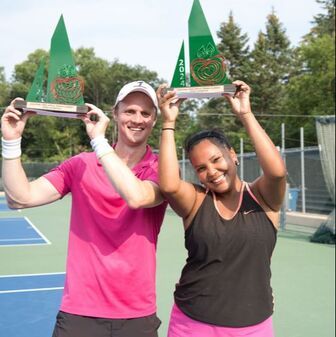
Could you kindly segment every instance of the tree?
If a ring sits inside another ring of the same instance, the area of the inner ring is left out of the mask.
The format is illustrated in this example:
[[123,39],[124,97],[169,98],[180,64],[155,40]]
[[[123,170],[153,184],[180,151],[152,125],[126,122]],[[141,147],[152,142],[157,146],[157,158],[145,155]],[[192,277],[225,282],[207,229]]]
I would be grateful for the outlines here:
[[261,114],[279,113],[281,106],[281,98],[285,83],[291,68],[290,63],[292,52],[290,48],[290,43],[280,22],[273,11],[267,18],[266,33],[259,32],[257,41],[251,54],[250,72],[249,74],[250,82],[253,87],[254,98],[253,105],[254,111]]
[[23,150],[23,160],[26,161],[49,162],[59,162],[74,154],[78,153],[80,148],[85,148],[79,141],[79,135],[78,130],[81,126],[82,122],[79,120],[42,116],[37,115],[30,118],[25,131],[23,134],[22,146]]
[[[274,11],[267,16],[266,33],[260,32],[251,55],[250,69],[248,70],[249,82],[252,87],[252,93],[251,98],[253,111],[259,115],[273,115],[282,114],[284,103],[283,99],[289,75],[292,70],[292,51],[289,40],[286,35],[285,31]],[[261,120],[263,126],[276,144],[280,144],[280,129],[281,119],[277,118],[269,118]]]
[[[334,21],[335,15],[335,6],[333,1],[319,1],[327,11],[327,15],[322,13],[315,16],[315,24],[296,49],[295,54],[296,67],[289,80],[289,84],[287,89],[285,105],[286,114],[295,113],[308,116],[333,115],[335,111],[335,25]],[[300,126],[305,128],[305,138],[309,143],[313,144],[317,143],[314,119],[310,118],[297,120],[291,119],[287,122],[291,127],[288,131],[288,136],[292,139],[299,138],[298,132]]]
[[7,105],[9,100],[9,92],[10,88],[8,83],[7,83],[3,67],[0,67],[0,107],[3,107]]
[[84,102],[89,102],[104,109],[105,107],[101,106],[108,101],[109,89],[108,82],[109,62],[96,56],[93,48],[78,48],[75,53],[75,58],[78,71],[78,74],[83,77],[85,81],[84,98]]
[[249,58],[249,54],[248,37],[246,33],[242,34],[240,28],[234,21],[232,12],[230,12],[228,22],[224,22],[220,24],[220,29],[217,34],[221,41],[217,46],[218,49],[225,57],[230,63],[230,67],[229,69],[231,79],[238,79],[246,81],[246,74],[244,69]]
[[326,10],[326,13],[320,13],[314,17],[313,23],[314,25],[310,32],[306,35],[305,39],[309,39],[313,37],[317,37],[321,36],[325,34],[330,35],[332,36],[335,32],[335,0],[316,0],[317,3],[321,4],[324,10]]
[[11,99],[18,97],[25,98],[29,90],[34,78],[36,72],[41,60],[45,58],[45,68],[46,66],[45,73],[46,73],[47,66],[48,62],[48,53],[42,49],[38,49],[27,56],[27,60],[15,66],[14,71],[12,78],[12,82],[11,86],[10,95]]
[[232,113],[231,109],[228,104],[224,98],[218,98],[216,99],[212,99],[206,104],[202,106],[198,113],[197,118],[199,129],[211,129],[218,128],[222,129],[225,133],[234,149],[238,149],[239,147],[240,138],[245,136],[245,132],[239,120]]

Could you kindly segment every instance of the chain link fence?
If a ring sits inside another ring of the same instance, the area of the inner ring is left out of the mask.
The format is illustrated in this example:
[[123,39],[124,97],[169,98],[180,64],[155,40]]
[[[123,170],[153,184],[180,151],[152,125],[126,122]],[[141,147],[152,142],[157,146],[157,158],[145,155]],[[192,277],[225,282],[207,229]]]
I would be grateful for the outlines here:
[[[300,148],[287,149],[283,154],[286,163],[288,174],[289,200],[287,203],[287,210],[301,212],[304,210],[308,213],[329,214],[334,207],[333,202],[330,197],[323,174],[320,156],[320,152],[318,147],[306,147],[303,152],[304,158],[304,170],[301,169],[302,151]],[[240,167],[239,165],[238,172],[243,180],[250,182],[257,178],[260,174],[261,170],[255,153],[246,153],[239,155]],[[29,180],[36,179],[57,165],[59,163],[22,163]],[[183,178],[194,183],[198,182],[195,172],[188,159],[180,160],[180,167]],[[302,170],[305,176],[304,183],[304,187],[302,184]],[[3,192],[2,180],[1,176],[0,188]],[[305,191],[305,200],[301,197]]]
[[[323,174],[319,147],[305,147],[303,151],[299,148],[286,149],[283,153],[283,157],[286,162],[288,174],[288,193],[286,199],[286,211],[292,211],[319,214],[328,214],[334,209],[334,204],[329,194]],[[238,168],[238,172],[241,178],[250,183],[260,175],[261,170],[255,153],[245,153],[239,155],[240,166]],[[57,165],[58,163],[35,163],[24,163],[23,167],[30,181],[39,177]],[[186,158],[180,161],[180,168],[183,179],[196,183],[198,182],[196,174],[190,163]],[[2,177],[0,177],[0,190],[3,191]],[[304,166],[302,169],[302,162]],[[304,173],[304,180],[302,176]]]
[[[329,214],[335,206],[331,199],[327,188],[322,169],[319,147],[305,147],[303,151],[299,148],[286,149],[282,154],[287,166],[288,175],[287,179],[288,185],[288,194],[286,200],[286,211],[293,211],[320,214]],[[239,155],[240,166],[238,168],[238,172],[241,178],[247,182],[251,182],[257,178],[261,173],[261,169],[255,153],[245,153]],[[198,182],[197,177],[189,161],[185,159],[180,161],[180,167],[183,178],[194,183]],[[303,169],[302,167],[302,157],[304,158]]]

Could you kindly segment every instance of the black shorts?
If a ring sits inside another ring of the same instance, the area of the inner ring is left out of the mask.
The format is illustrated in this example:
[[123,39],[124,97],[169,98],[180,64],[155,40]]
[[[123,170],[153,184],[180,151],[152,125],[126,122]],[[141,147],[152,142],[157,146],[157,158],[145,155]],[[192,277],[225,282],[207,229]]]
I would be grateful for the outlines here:
[[156,314],[144,317],[128,319],[109,319],[83,316],[71,314],[59,311],[52,337],[158,337],[158,329],[161,323]]

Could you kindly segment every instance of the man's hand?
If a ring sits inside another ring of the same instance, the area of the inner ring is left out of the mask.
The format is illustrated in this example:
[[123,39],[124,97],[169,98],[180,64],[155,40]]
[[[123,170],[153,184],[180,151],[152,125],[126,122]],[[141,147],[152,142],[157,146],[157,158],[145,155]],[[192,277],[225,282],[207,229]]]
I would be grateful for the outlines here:
[[21,137],[27,121],[29,117],[35,114],[35,112],[28,112],[30,111],[24,113],[19,110],[15,109],[14,106],[15,101],[24,99],[20,98],[15,98],[5,110],[5,111],[1,118],[1,127],[2,137],[6,140],[12,140],[17,139]]
[[[91,140],[99,136],[104,136],[105,138],[105,133],[107,128],[110,121],[110,120],[101,109],[97,108],[95,105],[86,103],[86,105],[90,108],[89,112],[85,114],[86,115],[80,118],[84,121],[84,122],[86,126],[86,131]],[[94,120],[91,119],[96,119]]]

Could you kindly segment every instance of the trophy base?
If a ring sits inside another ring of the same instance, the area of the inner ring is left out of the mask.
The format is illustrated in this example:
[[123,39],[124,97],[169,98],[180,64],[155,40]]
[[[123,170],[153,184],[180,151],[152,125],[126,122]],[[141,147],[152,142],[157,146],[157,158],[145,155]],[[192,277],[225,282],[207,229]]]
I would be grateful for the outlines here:
[[38,102],[28,102],[23,100],[19,100],[14,103],[14,108],[23,110],[24,112],[28,111],[32,111],[40,115],[45,115],[58,117],[73,118],[77,118],[81,115],[85,114],[90,110],[86,105],[82,105],[78,106],[79,105],[61,104],[54,103]]
[[232,84],[226,84],[222,85],[209,86],[189,87],[167,88],[167,91],[170,91],[174,90],[179,98],[206,98],[219,97],[224,94],[228,94],[234,96],[239,90],[239,86]]

